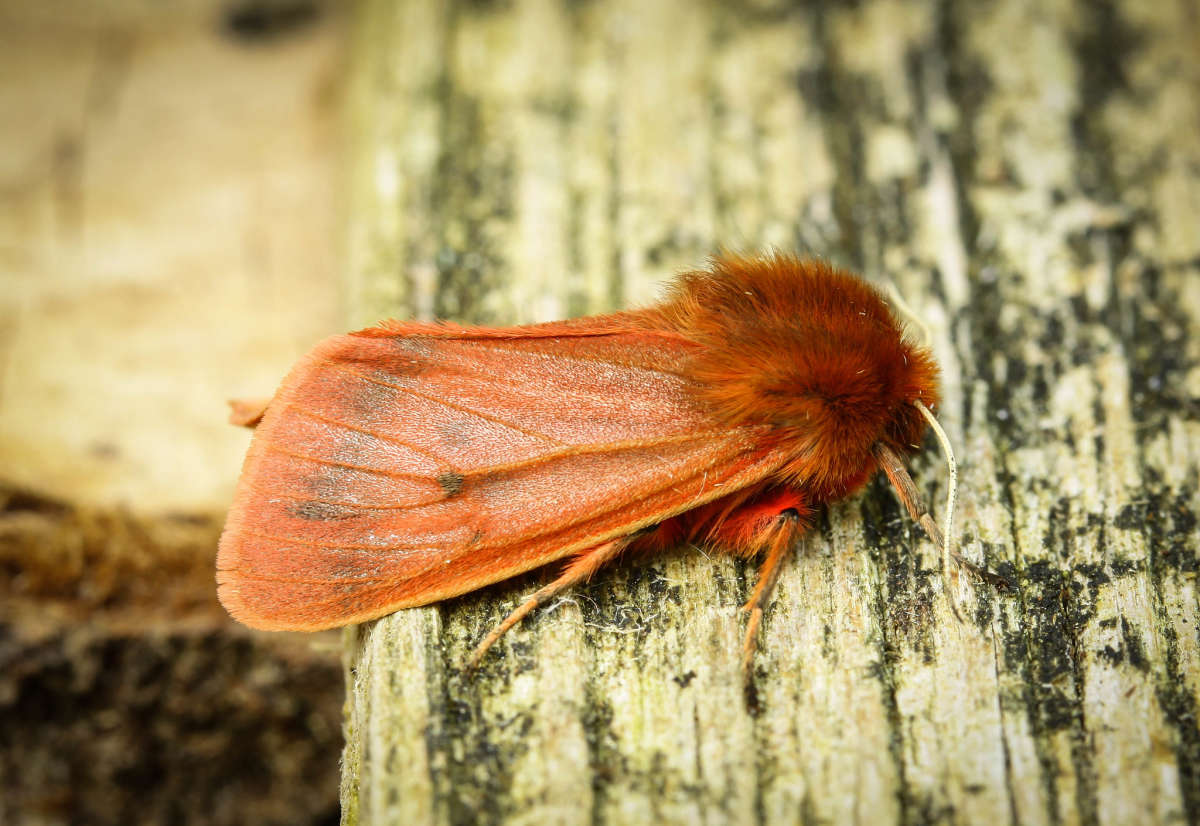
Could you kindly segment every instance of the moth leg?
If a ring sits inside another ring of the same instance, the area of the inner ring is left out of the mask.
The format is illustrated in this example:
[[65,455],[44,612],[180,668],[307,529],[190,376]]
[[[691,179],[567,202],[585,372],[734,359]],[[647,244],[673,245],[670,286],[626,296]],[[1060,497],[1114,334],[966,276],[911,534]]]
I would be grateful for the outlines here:
[[797,492],[785,489],[773,493],[766,498],[743,505],[728,516],[713,532],[713,538],[726,544],[736,553],[750,554],[765,552],[755,588],[749,599],[742,608],[749,616],[742,649],[742,671],[748,678],[756,649],[757,637],[765,607],[777,583],[784,559],[807,526],[805,518],[810,512],[805,499]]
[[477,647],[467,662],[467,670],[473,670],[489,648],[507,631],[532,611],[563,591],[589,579],[600,567],[620,554],[629,545],[629,537],[622,537],[585,550],[576,556],[557,579],[540,589],[514,610],[494,629],[484,639]]
[[[801,531],[781,526],[780,530],[774,531],[769,539],[766,555],[760,567],[756,586],[750,598],[742,609],[749,614],[742,650],[742,669],[744,674],[749,675],[756,649],[758,632],[766,605],[777,583],[785,555],[793,546]],[[793,516],[789,519],[798,525],[798,517]],[[781,516],[781,520],[790,518]]]

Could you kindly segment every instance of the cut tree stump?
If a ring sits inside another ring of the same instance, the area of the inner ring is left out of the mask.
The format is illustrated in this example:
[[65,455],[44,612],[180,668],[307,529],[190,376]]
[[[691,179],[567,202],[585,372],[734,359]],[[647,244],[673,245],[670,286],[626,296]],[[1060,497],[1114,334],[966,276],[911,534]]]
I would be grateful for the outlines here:
[[[483,634],[553,572],[531,575],[429,608],[403,611],[349,633],[347,735],[341,792],[346,823],[1172,823],[1200,821],[1200,608],[1197,598],[1200,353],[1200,20],[1187,2],[953,4],[875,0],[843,5],[513,2],[453,5],[371,0],[360,7],[353,51],[348,290],[356,324],[394,316],[512,325],[648,303],[662,280],[719,249],[801,251],[895,284],[927,325],[943,372],[943,419],[961,459],[959,535],[965,554],[1015,582],[1007,594],[965,581],[946,592],[936,553],[881,481],[826,513],[784,570],[763,627],[751,694],[743,693],[738,652],[754,567],[698,548],[614,566],[510,631],[469,678],[460,668]],[[940,517],[947,475],[932,437],[911,470]]]

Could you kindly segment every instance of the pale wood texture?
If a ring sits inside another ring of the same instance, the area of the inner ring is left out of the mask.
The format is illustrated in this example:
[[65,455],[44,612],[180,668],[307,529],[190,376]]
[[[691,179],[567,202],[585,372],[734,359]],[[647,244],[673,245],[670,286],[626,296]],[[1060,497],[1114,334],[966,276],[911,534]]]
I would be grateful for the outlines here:
[[[884,484],[832,509],[783,572],[762,635],[752,697],[744,696],[738,670],[739,635],[754,568],[697,549],[610,570],[509,633],[471,679],[458,671],[474,643],[540,580],[532,576],[428,609],[404,611],[350,634],[343,812],[346,823],[1176,823],[1200,820],[1200,606],[1196,596],[1200,391],[1200,48],[1200,19],[1190,2],[994,2],[977,5],[871,0],[851,5],[512,2],[456,5],[370,0],[360,6],[352,70],[351,304],[358,323],[393,314],[512,324],[647,302],[659,281],[719,247],[797,249],[896,283],[928,327],[945,375],[942,417],[962,460],[959,530],[967,554],[1014,579],[1013,592],[943,588],[935,550],[917,534]],[[942,497],[946,474],[932,442],[912,468],[926,496]]]

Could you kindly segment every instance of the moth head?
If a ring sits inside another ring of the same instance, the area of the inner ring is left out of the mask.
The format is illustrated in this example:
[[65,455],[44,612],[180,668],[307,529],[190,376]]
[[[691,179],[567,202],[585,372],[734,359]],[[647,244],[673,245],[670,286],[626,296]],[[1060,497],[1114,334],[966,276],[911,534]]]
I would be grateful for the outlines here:
[[938,402],[938,370],[930,351],[910,340],[882,294],[862,279],[821,262],[778,255],[753,258],[727,257],[714,260],[711,271],[684,274],[667,303],[657,310],[666,327],[677,329],[699,346],[688,368],[699,399],[707,405],[714,419],[730,426],[764,427],[792,458],[780,473],[781,481],[805,486],[822,498],[837,498],[863,483],[878,467],[871,447],[881,440],[903,455],[920,444],[926,425],[914,406],[915,400],[933,408]]
[[863,483],[878,467],[874,446],[882,443],[901,456],[919,450],[928,425],[919,408],[938,404],[937,368],[929,351],[905,341],[898,328],[885,329],[881,326],[867,331],[843,329],[829,336],[830,344],[795,349],[791,363],[794,369],[766,375],[762,389],[775,415],[774,423],[795,446],[797,479],[824,492],[830,499],[843,496]]

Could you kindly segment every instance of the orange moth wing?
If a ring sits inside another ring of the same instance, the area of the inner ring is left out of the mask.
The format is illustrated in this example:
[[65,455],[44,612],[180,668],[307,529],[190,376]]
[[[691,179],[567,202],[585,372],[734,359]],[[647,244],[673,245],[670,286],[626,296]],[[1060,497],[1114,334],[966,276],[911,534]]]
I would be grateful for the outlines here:
[[759,481],[786,463],[788,456],[765,435],[766,425],[723,426],[714,421],[683,368],[698,346],[674,331],[649,329],[642,314],[628,314],[502,330],[392,323],[323,341],[291,371],[257,426],[219,549],[218,597],[234,617],[255,628],[313,630],[366,620],[465,593],[650,526]]

